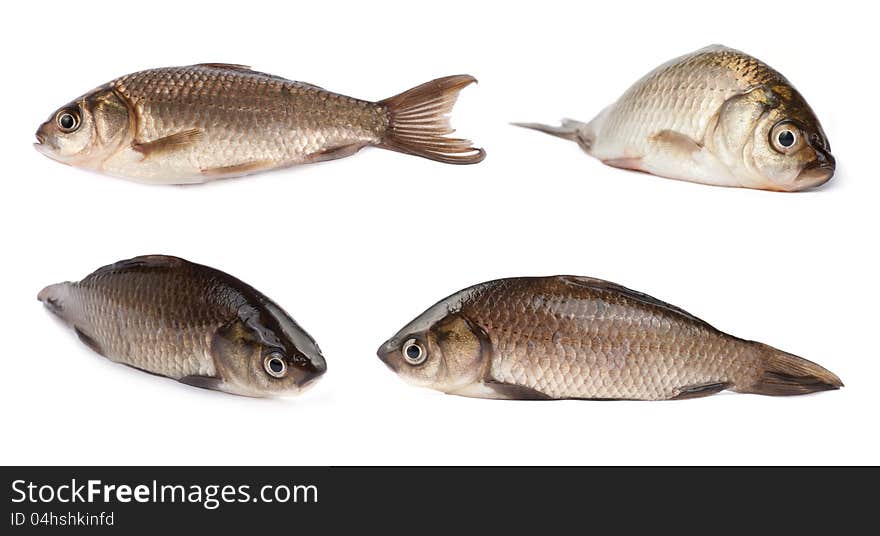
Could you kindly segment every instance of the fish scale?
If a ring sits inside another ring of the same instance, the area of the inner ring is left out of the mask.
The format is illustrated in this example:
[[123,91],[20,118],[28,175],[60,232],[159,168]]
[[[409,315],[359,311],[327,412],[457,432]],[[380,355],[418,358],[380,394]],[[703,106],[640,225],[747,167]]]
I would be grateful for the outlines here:
[[[146,274],[127,274],[110,270],[89,277],[68,287],[68,313],[78,328],[94,341],[100,341],[102,351],[112,360],[177,379],[192,375],[214,375],[214,363],[207,355],[208,345],[207,333],[211,333],[234,316],[235,311],[228,308],[215,309],[216,305],[197,298],[214,294],[214,284],[195,285],[186,279],[162,273]],[[203,307],[188,305],[181,308],[178,303],[191,304],[201,303]]]
[[469,75],[441,77],[384,100],[371,102],[327,91],[317,86],[251,70],[247,66],[213,63],[145,70],[117,78],[58,109],[37,131],[37,150],[61,162],[143,182],[167,184],[189,184],[349,156],[369,145],[452,164],[473,164],[482,161],[486,153],[466,140],[446,137],[453,132],[448,118],[460,90],[476,81]]
[[599,159],[617,158],[621,153],[638,155],[650,152],[649,137],[661,130],[673,130],[689,136],[698,141],[702,139],[710,118],[728,98],[753,86],[770,80],[769,70],[756,67],[759,62],[753,58],[746,60],[722,47],[709,47],[684,57],[672,60],[654,70],[635,84],[595,122],[596,140],[592,152]]
[[[504,283],[475,292],[463,306],[463,312],[486,329],[494,350],[491,374],[494,379],[528,387],[556,398],[672,398],[676,387],[729,380],[731,375],[745,376],[758,372],[749,356],[755,352],[747,343],[727,343],[731,347],[725,358],[709,361],[707,357],[716,354],[718,335],[693,325],[675,326],[643,306],[633,310],[635,303],[597,293],[581,293],[573,296],[567,288],[562,295],[554,288],[543,289],[557,305],[534,309],[533,289],[517,287],[515,283]],[[680,344],[680,331],[689,331],[690,343]],[[566,343],[548,345],[560,332]],[[531,352],[526,341],[533,343]],[[517,318],[511,326],[510,318]]]
[[250,286],[220,271],[175,257],[153,255],[134,258],[103,267],[78,282],[66,282],[48,286],[39,293],[38,299],[75,330],[83,342],[110,360],[197,386],[247,396],[268,396],[294,394],[307,387],[326,371],[326,363],[315,341],[280,307]]
[[[311,86],[279,79],[265,80],[263,73],[239,72],[230,73],[220,67],[190,66],[178,68],[149,70],[122,77],[109,84],[137,107],[137,138],[144,140],[159,139],[193,127],[205,126],[206,143],[196,145],[177,157],[200,169],[225,167],[230,161],[243,160],[299,161],[325,147],[360,141],[364,143],[377,141],[386,120],[380,107],[364,101],[329,93]],[[293,144],[283,143],[287,139],[296,140]]]
[[405,379],[449,393],[484,398],[611,399],[660,400],[704,396],[723,390],[772,395],[793,395],[838,388],[843,384],[835,375],[817,364],[763,344],[728,335],[681,309],[647,295],[610,282],[578,276],[510,278],[479,284],[445,298],[424,312],[381,346],[378,353],[384,362]]
[[577,142],[585,152],[614,167],[645,172],[664,177],[719,186],[744,187],[780,191],[798,191],[818,186],[832,177],[836,165],[825,133],[806,101],[784,77],[764,63],[742,52],[719,45],[714,45],[666,62],[641,78],[588,123],[567,119],[559,127],[529,122],[518,125]]

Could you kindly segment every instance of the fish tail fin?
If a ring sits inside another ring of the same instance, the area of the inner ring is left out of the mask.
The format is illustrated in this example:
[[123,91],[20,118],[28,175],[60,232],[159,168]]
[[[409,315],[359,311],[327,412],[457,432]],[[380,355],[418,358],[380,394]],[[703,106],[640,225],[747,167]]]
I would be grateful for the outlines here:
[[590,124],[570,119],[563,119],[560,126],[555,126],[537,123],[512,123],[513,125],[538,131],[575,142],[586,152],[590,154],[596,137],[594,129]]
[[781,396],[799,395],[828,390],[836,390],[843,386],[842,382],[835,374],[815,363],[799,357],[763,344],[758,343],[759,347],[759,360],[762,370],[755,383],[748,387],[735,389],[741,392],[766,395]]
[[47,309],[60,317],[63,316],[64,308],[64,297],[66,296],[69,283],[60,283],[49,285],[39,292],[37,299],[42,302]]
[[431,81],[379,102],[386,108],[389,120],[386,132],[378,146],[383,148],[452,164],[474,164],[483,160],[486,154],[483,149],[473,147],[470,140],[445,137],[455,131],[451,127],[448,115],[451,111],[461,90],[477,80],[470,75],[455,75]]

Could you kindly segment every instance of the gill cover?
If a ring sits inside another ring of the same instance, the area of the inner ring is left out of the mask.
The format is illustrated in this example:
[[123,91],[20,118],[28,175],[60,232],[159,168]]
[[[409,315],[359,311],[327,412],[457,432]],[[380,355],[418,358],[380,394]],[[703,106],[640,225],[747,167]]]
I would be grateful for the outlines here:
[[[35,145],[38,151],[55,160],[68,164],[99,170],[104,161],[114,154],[131,140],[134,129],[134,117],[124,98],[107,86],[103,86],[57,109],[38,129],[36,135],[38,141]],[[75,128],[68,128],[58,120],[66,115],[76,116]]]
[[[453,392],[484,379],[491,361],[491,344],[484,330],[461,313],[455,305],[459,297],[453,296],[434,305],[411,322],[381,346],[377,352],[381,360],[404,380],[411,384],[447,392]],[[426,358],[415,363],[407,360],[404,354],[406,344],[415,340],[427,354]]]
[[[269,300],[256,306],[246,305],[240,308],[237,316],[216,331],[211,341],[211,349],[222,390],[236,394],[259,396],[297,392],[310,384],[326,371],[326,363],[315,341],[279,307]],[[283,360],[283,374],[267,369],[267,361],[270,357]]]

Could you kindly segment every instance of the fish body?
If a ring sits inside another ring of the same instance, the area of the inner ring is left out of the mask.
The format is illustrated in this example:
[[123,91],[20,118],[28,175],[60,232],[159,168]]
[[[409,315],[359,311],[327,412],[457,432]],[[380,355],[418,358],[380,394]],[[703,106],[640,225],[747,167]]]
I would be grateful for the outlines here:
[[480,162],[486,153],[464,140],[444,137],[452,132],[446,115],[452,108],[460,90],[476,80],[466,74],[438,79],[381,102],[369,102],[328,91],[316,86],[258,72],[245,66],[225,64],[202,64],[145,70],[117,78],[58,109],[38,130],[36,148],[47,156],[64,163],[142,182],[169,184],[197,183],[294,165],[333,159],[351,155],[369,144],[445,162],[463,164]]
[[714,45],[667,62],[643,77],[589,123],[565,119],[560,127],[535,124],[519,124],[578,142],[587,153],[614,167],[642,171],[664,177],[706,184],[783,191],[805,190],[824,183],[833,176],[835,164],[826,135],[815,114],[801,95],[786,78],[763,62],[742,52],[719,45]]
[[100,268],[79,282],[66,282],[49,286],[39,293],[38,299],[74,329],[84,343],[110,360],[189,384],[247,396],[268,396],[296,394],[317,380],[326,370],[326,363],[315,341],[282,309],[255,289],[225,273],[175,257],[154,255],[133,258]]
[[842,383],[834,374],[811,362],[760,343],[743,340],[724,333],[683,310],[649,296],[606,281],[575,276],[502,279],[480,284],[456,293],[428,309],[380,347],[379,357],[408,382],[452,394],[486,398],[519,399],[614,399],[659,400],[705,396],[727,389],[739,392],[772,395],[794,395],[841,387]]

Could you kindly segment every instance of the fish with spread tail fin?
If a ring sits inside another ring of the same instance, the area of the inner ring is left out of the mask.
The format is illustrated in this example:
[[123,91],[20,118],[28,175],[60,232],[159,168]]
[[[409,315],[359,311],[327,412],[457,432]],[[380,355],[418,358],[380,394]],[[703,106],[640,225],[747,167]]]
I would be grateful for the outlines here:
[[149,255],[122,261],[100,268],[80,281],[54,284],[43,289],[37,297],[52,312],[73,328],[80,340],[93,350],[113,361],[195,386],[244,396],[265,397],[296,395],[317,381],[326,371],[326,363],[316,343],[285,311],[254,288],[223,272],[175,257],[160,255]]
[[786,78],[764,63],[744,53],[719,45],[713,45],[667,62],[643,77],[589,123],[566,119],[560,127],[527,122],[515,124],[576,142],[586,152],[610,166],[644,172],[668,178],[712,185],[783,191],[798,191],[816,187],[830,180],[836,168],[827,137],[813,110]]
[[451,164],[473,164],[484,160],[485,150],[473,147],[469,141],[447,136],[453,132],[448,117],[461,89],[477,81],[469,75],[455,75],[437,79],[376,103],[336,94],[316,86],[254,71],[243,65],[208,63],[188,66],[153,69],[126,75],[110,82],[59,108],[40,126],[36,134],[36,150],[59,162],[137,181],[164,184],[192,184],[295,165],[347,157],[367,146],[375,146]]
[[462,396],[502,399],[604,399],[663,400],[705,397],[725,390],[766,395],[797,395],[836,389],[844,385],[836,375],[817,364],[763,344],[733,337],[679,308],[623,286],[589,277],[556,276],[501,279],[479,284],[447,297],[417,317],[379,348],[378,355],[383,362],[408,383]]

